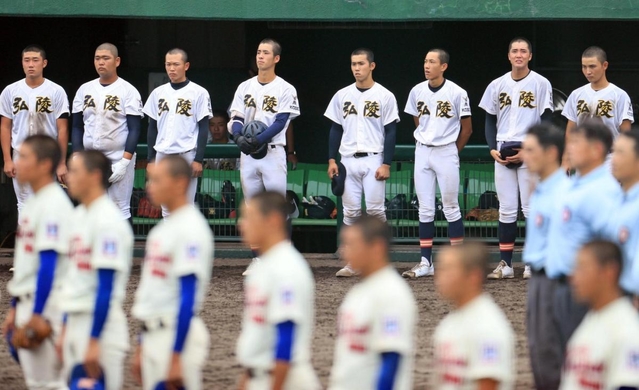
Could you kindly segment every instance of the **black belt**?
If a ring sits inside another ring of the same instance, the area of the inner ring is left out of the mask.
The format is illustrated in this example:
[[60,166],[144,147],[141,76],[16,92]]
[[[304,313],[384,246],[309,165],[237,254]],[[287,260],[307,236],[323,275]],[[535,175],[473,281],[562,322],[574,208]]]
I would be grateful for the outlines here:
[[[149,329],[146,324],[146,321],[140,321],[140,328],[141,332],[145,333],[149,331]],[[162,329],[166,327],[166,326],[161,319],[159,321],[157,329]]]
[[280,146],[282,145],[270,145],[268,146],[272,149],[275,149]]
[[374,153],[362,152],[358,152],[360,153],[356,153],[352,156],[355,158],[358,158],[367,157],[371,155],[377,155],[380,153]]
[[272,370],[259,370],[251,368],[247,368],[246,371],[246,375],[251,379],[258,377],[258,374],[263,373],[263,374],[272,375]]

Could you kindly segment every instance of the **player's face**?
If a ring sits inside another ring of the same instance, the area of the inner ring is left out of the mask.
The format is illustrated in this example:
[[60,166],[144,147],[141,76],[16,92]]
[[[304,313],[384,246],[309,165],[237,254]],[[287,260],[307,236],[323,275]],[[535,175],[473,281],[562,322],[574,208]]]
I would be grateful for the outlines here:
[[97,72],[101,77],[111,77],[117,72],[117,68],[120,64],[120,57],[115,57],[111,51],[107,50],[99,50],[95,52],[94,61],[94,65]]
[[175,83],[184,82],[186,79],[186,73],[189,68],[190,63],[184,61],[182,55],[178,53],[179,54],[167,54],[165,58],[165,68],[168,76],[171,82]]
[[22,61],[23,69],[26,77],[33,78],[38,78],[42,76],[43,70],[47,64],[47,60],[43,59],[40,53],[36,52],[26,52],[23,54]]
[[515,69],[524,69],[528,67],[528,63],[532,60],[532,54],[528,45],[526,42],[513,42],[511,46],[508,54],[508,58],[514,70]]
[[522,151],[524,162],[527,166],[530,172],[534,174],[539,174],[543,169],[545,165],[545,155],[544,150],[539,143],[535,136],[527,135],[522,145]]
[[239,226],[243,240],[247,245],[260,247],[263,240],[264,236],[269,234],[269,230],[264,217],[255,203],[250,201],[244,203],[241,207],[241,216],[239,220]]
[[447,64],[442,64],[439,58],[439,54],[435,52],[429,52],[426,56],[424,62],[424,67],[425,79],[429,80],[439,79],[447,68]]
[[360,229],[353,227],[344,227],[340,234],[340,255],[343,261],[350,265],[355,271],[362,271],[362,268],[366,266],[369,252],[370,250],[370,245],[366,243]]
[[599,81],[603,77],[608,66],[608,61],[601,63],[598,58],[594,57],[585,57],[581,59],[582,63],[582,71],[587,80],[591,83],[595,83]]
[[222,117],[212,117],[209,122],[209,130],[212,137],[214,143],[228,143],[228,135],[227,124],[226,120]]
[[583,302],[588,302],[592,300],[597,292],[597,288],[601,281],[601,268],[593,254],[588,250],[580,250],[577,255],[575,266],[570,282],[575,295],[576,299]]
[[623,183],[632,178],[637,174],[637,170],[639,163],[639,159],[635,152],[635,141],[625,136],[621,136],[616,139],[613,148],[611,163],[613,176],[619,181]]
[[76,154],[71,157],[68,164],[68,171],[66,179],[66,183],[68,187],[69,192],[74,199],[81,200],[83,196],[87,191],[91,184],[88,178],[88,172],[86,169],[81,157]]
[[161,161],[156,163],[152,170],[149,171],[147,186],[147,194],[151,203],[158,206],[167,203],[167,200],[171,199],[177,191],[175,188],[176,184],[169,174],[167,165]]
[[458,257],[459,255],[452,251],[443,250],[438,256],[437,261],[438,266],[435,275],[435,285],[438,292],[445,300],[454,301],[460,296],[460,289],[464,286],[467,281],[465,280],[467,275]]
[[275,56],[273,52],[273,48],[271,44],[264,43],[259,45],[256,55],[256,61],[257,67],[259,71],[263,71],[272,69],[280,60],[280,55]]
[[354,76],[357,81],[361,82],[367,80],[371,77],[371,74],[375,67],[375,62],[369,62],[365,54],[359,54],[351,56],[351,69]]
[[17,181],[21,184],[27,184],[32,182],[38,178],[49,174],[50,171],[49,166],[46,161],[38,161],[36,154],[29,145],[22,145],[19,152],[18,157],[15,163]]

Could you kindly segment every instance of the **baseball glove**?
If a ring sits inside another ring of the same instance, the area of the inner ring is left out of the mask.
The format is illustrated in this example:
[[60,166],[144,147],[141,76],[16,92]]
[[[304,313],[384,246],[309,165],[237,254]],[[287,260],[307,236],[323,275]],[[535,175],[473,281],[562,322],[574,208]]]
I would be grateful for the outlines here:
[[15,348],[34,349],[40,346],[42,342],[51,336],[52,332],[52,328],[48,321],[39,316],[34,316],[29,321],[29,322],[22,327],[15,330],[12,339],[12,343]]

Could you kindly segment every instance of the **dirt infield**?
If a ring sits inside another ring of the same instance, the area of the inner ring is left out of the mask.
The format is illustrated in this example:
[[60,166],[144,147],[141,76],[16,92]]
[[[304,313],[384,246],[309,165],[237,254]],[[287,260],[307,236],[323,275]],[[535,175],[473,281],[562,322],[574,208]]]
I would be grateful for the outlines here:
[[[241,370],[235,360],[234,347],[240,328],[242,309],[242,272],[247,263],[235,260],[216,260],[212,281],[202,315],[211,331],[211,348],[210,355],[204,374],[204,389],[234,389]],[[313,349],[313,363],[324,385],[326,385],[332,362],[337,310],[346,292],[357,280],[335,279],[334,274],[340,268],[337,260],[327,260],[330,256],[309,256],[316,279],[316,311],[317,323],[315,331]],[[419,326],[417,334],[418,344],[415,372],[415,389],[428,389],[431,372],[432,342],[431,337],[435,327],[441,318],[450,310],[450,306],[439,300],[434,290],[433,280],[429,278],[411,282],[420,310]],[[505,311],[515,330],[517,337],[517,389],[532,389],[533,385],[527,354],[525,331],[525,305],[526,283],[521,277],[522,268],[516,268],[517,279],[505,281],[488,281],[487,289]],[[20,368],[8,355],[6,345],[3,341],[0,345],[0,389],[25,389]],[[2,292],[2,308],[9,308],[9,300],[5,285],[11,277],[8,265],[0,265],[0,288]],[[135,265],[128,288],[126,308],[129,312],[140,275],[140,265]],[[125,389],[139,389],[133,382],[127,365]],[[410,266],[404,262],[395,266],[402,271]],[[130,328],[133,337],[137,331],[137,327],[131,321]]]

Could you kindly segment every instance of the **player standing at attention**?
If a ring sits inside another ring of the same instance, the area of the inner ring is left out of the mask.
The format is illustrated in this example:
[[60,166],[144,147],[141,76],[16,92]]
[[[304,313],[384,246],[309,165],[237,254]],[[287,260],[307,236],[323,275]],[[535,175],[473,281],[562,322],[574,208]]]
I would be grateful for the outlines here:
[[[572,129],[577,125],[582,114],[589,114],[585,116],[599,117],[611,132],[614,140],[621,132],[629,131],[634,120],[633,108],[630,98],[626,92],[607,80],[606,71],[609,65],[606,52],[599,47],[593,46],[588,48],[583,52],[581,60],[583,73],[589,83],[573,91],[568,98],[561,114],[568,119],[566,130],[566,138],[570,135]],[[568,162],[564,160],[564,167],[569,168]]]
[[489,260],[487,250],[480,244],[464,244],[443,249],[438,258],[438,270],[435,280],[436,289],[444,299],[451,302],[455,308],[438,325],[434,334],[434,350],[435,374],[433,388],[442,390],[463,388],[489,390],[505,390],[514,388],[515,374],[515,336],[510,323],[500,308],[483,289],[485,278],[484,273]]
[[[396,123],[400,121],[395,96],[380,84],[373,81],[373,71],[376,67],[373,51],[361,47],[351,53],[351,70],[356,82],[340,90],[334,95],[324,115],[332,121],[329,137],[329,149],[328,176],[332,179],[339,171],[336,159],[339,151],[341,162],[347,170],[344,193],[342,197],[343,205],[344,225],[351,225],[362,213],[362,194],[366,203],[366,213],[386,222],[385,207],[385,182],[390,176],[390,166],[394,157],[396,138]],[[350,277],[356,274],[348,263],[344,268],[337,272],[337,277]]]
[[527,330],[530,359],[536,388],[548,390],[558,389],[560,381],[561,369],[564,357],[561,350],[557,331],[554,320],[553,303],[557,281],[548,278],[545,271],[546,261],[553,254],[547,252],[547,243],[549,239],[549,227],[552,219],[561,218],[561,211],[557,206],[557,200],[568,190],[570,181],[561,167],[561,159],[564,154],[565,138],[564,133],[549,122],[543,122],[530,128],[524,140],[522,150],[524,162],[528,168],[531,175],[535,175],[539,180],[530,198],[530,217],[526,222],[526,240],[523,251],[523,262],[531,268],[532,276],[528,284],[527,309]]
[[[281,58],[282,47],[276,40],[264,39],[259,44],[256,55],[258,75],[238,85],[230,108],[231,116],[231,129],[235,142],[242,152],[240,159],[240,172],[243,193],[247,201],[261,191],[273,191],[285,195],[287,186],[287,155],[284,147],[286,143],[286,130],[290,122],[300,115],[300,111],[296,89],[283,79],[276,75],[275,69]],[[254,120],[263,122],[268,128],[249,142],[241,133],[244,125]],[[250,154],[263,144],[268,144],[266,157],[257,160]],[[259,261],[257,249],[253,247],[253,260],[251,265]],[[248,267],[244,275],[249,273]]]
[[107,389],[114,390],[122,388],[124,378],[123,367],[129,344],[129,336],[127,319],[123,306],[132,259],[133,233],[129,224],[122,220],[120,210],[107,194],[112,163],[101,151],[85,150],[74,154],[70,160],[68,177],[69,193],[81,203],[74,211],[70,228],[69,266],[62,286],[60,307],[68,317],[58,344],[62,346],[64,369],[67,379],[76,365],[83,365],[88,375],[95,379],[104,374]]
[[[550,82],[544,77],[529,69],[529,63],[532,59],[532,45],[526,38],[514,38],[509,45],[508,58],[512,67],[511,71],[491,82],[484,93],[479,106],[486,111],[485,133],[491,156],[495,159],[495,185],[499,203],[499,225],[498,229],[501,261],[495,270],[488,275],[488,279],[505,279],[514,278],[512,260],[517,232],[517,222],[519,203],[525,218],[529,216],[529,201],[532,185],[527,166],[522,162],[521,144],[526,134],[527,129],[543,120],[550,120],[553,110],[552,88]],[[527,266],[524,271],[524,278],[530,278],[530,270]]]
[[[9,282],[7,288],[13,298],[12,305],[3,324],[3,334],[28,324],[38,326],[45,322],[49,323],[53,330],[53,337],[58,336],[62,325],[62,313],[59,308],[57,294],[61,286],[67,260],[69,216],[73,211],[73,205],[58,183],[55,182],[56,171],[59,167],[62,154],[58,143],[48,135],[40,134],[28,137],[22,142],[16,163],[16,178],[21,185],[29,185],[35,194],[27,200],[20,217],[19,230],[17,234],[13,277]],[[30,390],[41,389],[65,389],[66,385],[54,344],[46,340],[34,349],[18,349],[19,360],[27,386]]]
[[311,345],[314,322],[314,278],[307,262],[287,238],[288,202],[279,192],[267,192],[257,193],[242,206],[240,225],[245,242],[250,245],[256,245],[263,251],[261,259],[247,276],[244,286],[245,300],[242,329],[237,345],[237,359],[246,370],[240,381],[240,389],[253,390],[289,389],[294,390],[314,390],[322,388],[311,364]]
[[413,375],[415,348],[415,329],[418,318],[418,311],[414,297],[410,288],[389,263],[389,250],[392,236],[389,226],[379,218],[367,214],[354,220],[341,231],[341,251],[343,259],[352,265],[354,271],[361,273],[363,279],[348,292],[339,309],[338,316],[338,333],[336,342],[334,360],[329,383],[329,390],[360,390],[368,389],[391,390],[407,390],[413,388]]
[[472,133],[471,111],[467,92],[451,81],[444,78],[444,73],[447,69],[450,57],[448,53],[441,49],[432,49],[426,55],[423,67],[427,81],[420,83],[411,90],[404,112],[413,116],[416,128],[414,135],[416,141],[414,178],[420,209],[419,233],[421,256],[421,262],[408,271],[404,272],[402,276],[412,278],[434,275],[434,266],[432,260],[432,247],[435,230],[435,207],[436,185],[440,187],[444,214],[449,224],[449,236],[451,245],[463,243],[464,228],[458,200],[459,184],[459,153],[463,149]]
[[[27,184],[21,185],[16,178],[15,161],[19,154],[20,145],[29,136],[37,134],[45,134],[57,140],[61,150],[62,156],[66,156],[68,140],[68,127],[69,105],[66,93],[62,87],[44,77],[43,72],[48,63],[44,49],[36,45],[29,45],[22,52],[22,62],[25,78],[6,87],[0,95],[0,139],[4,160],[4,172],[8,177],[13,178],[13,184],[18,203],[18,214],[19,219],[26,200],[33,193]],[[63,183],[66,172],[66,158],[62,158],[56,169],[57,179]]]
[[99,77],[82,85],[76,93],[73,103],[72,139],[73,151],[87,149],[98,150],[105,154],[112,164],[112,175],[108,179],[110,185],[106,190],[108,195],[120,210],[123,219],[131,219],[130,205],[134,179],[136,157],[135,153],[140,133],[142,114],[142,100],[136,88],[118,76],[117,69],[120,64],[117,47],[109,43],[103,43],[95,50],[94,65]]
[[614,200],[620,197],[621,187],[604,164],[607,155],[612,145],[612,134],[598,118],[583,121],[572,129],[567,139],[565,154],[571,166],[576,169],[576,174],[561,197],[555,200],[557,217],[550,220],[545,267],[546,275],[558,282],[555,288],[553,303],[554,321],[559,337],[561,356],[565,356],[565,347],[570,337],[581,321],[587,310],[586,306],[574,300],[568,282],[572,275],[577,252],[584,244],[593,239],[604,236],[609,217],[614,211]]
[[[165,66],[170,82],[154,89],[144,106],[143,111],[149,118],[149,124],[147,138],[149,163],[147,167],[147,173],[153,169],[154,164],[166,156],[176,154],[180,155],[190,164],[193,175],[189,184],[186,196],[189,203],[194,203],[197,189],[197,182],[202,173],[204,155],[208,136],[209,120],[212,116],[210,97],[208,91],[186,77],[186,73],[190,66],[187,54],[184,50],[177,48],[169,50],[165,57]],[[162,205],[163,218],[168,216],[168,209]]]
[[623,270],[622,251],[612,242],[595,240],[586,244],[578,253],[571,284],[576,298],[587,304],[590,310],[570,339],[563,371],[561,390],[600,389],[639,390],[639,317],[629,298],[625,297],[619,286],[619,277]]

